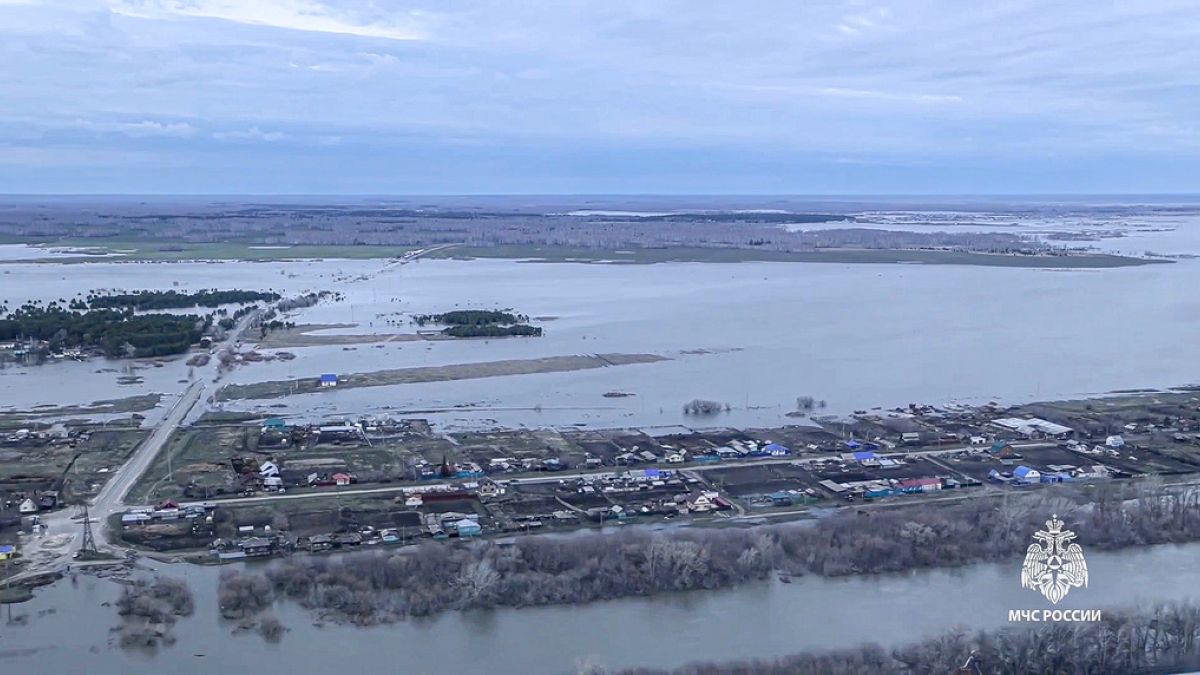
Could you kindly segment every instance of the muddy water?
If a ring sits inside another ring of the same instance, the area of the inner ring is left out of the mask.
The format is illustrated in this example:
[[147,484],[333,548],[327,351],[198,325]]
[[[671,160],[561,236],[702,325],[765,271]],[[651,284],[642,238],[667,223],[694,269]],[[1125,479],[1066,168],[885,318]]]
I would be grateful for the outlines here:
[[[10,672],[129,674],[256,672],[266,675],[344,670],[350,660],[358,672],[572,674],[581,662],[615,667],[676,666],[691,661],[781,655],[809,649],[848,647],[869,641],[891,647],[960,626],[981,629],[1007,625],[1007,610],[1049,607],[1039,594],[1019,588],[1019,562],[897,575],[835,579],[804,577],[785,585],[775,581],[726,590],[614,601],[577,606],[444,614],[437,618],[362,629],[337,625],[314,626],[309,614],[292,604],[280,605],[273,611],[290,629],[279,645],[268,645],[254,633],[231,635],[232,627],[217,618],[215,602],[216,569],[177,565],[160,567],[162,574],[185,577],[195,590],[198,611],[175,626],[178,642],[151,655],[126,652],[108,645],[108,629],[117,622],[114,609],[102,605],[115,599],[119,589],[113,582],[81,577],[77,587],[65,582],[40,591],[36,599],[13,610],[28,617],[27,625],[0,625],[0,665]],[[1200,596],[1200,544],[1102,554],[1089,552],[1090,586],[1074,590],[1058,608],[1103,609]]]

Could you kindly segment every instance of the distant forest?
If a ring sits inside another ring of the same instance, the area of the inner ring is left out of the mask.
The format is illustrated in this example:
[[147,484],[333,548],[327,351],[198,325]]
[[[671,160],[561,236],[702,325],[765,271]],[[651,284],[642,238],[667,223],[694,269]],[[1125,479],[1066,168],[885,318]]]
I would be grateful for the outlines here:
[[[482,208],[388,207],[355,208],[336,205],[306,204],[154,203],[92,204],[65,202],[48,204],[16,204],[0,213],[0,233],[28,241],[87,243],[134,241],[162,242],[164,249],[182,244],[223,243],[250,245],[377,245],[419,247],[459,244],[469,247],[522,246],[578,248],[597,250],[681,247],[729,248],[797,252],[834,248],[897,249],[949,249],[980,252],[1029,253],[1060,250],[1028,237],[1006,232],[910,232],[861,227],[853,215],[742,210],[685,212],[639,216],[615,214],[576,215]],[[845,223],[844,227],[809,228],[818,223]]]

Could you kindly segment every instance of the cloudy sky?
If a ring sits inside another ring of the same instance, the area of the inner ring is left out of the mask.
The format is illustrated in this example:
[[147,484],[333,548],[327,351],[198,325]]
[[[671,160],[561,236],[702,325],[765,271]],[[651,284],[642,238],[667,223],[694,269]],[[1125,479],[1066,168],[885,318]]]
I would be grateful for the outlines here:
[[1200,5],[1192,1],[1055,0],[990,2],[923,0],[892,3],[810,0],[167,0],[0,0],[0,192],[249,193],[786,193],[790,194],[1152,192],[1200,192]]

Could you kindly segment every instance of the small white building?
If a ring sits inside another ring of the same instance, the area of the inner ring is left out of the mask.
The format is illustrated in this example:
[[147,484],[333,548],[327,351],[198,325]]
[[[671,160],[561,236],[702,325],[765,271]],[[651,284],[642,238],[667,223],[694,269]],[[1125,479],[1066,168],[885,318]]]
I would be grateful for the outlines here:
[[1125,442],[1122,436],[1118,435],[1109,435],[1106,440],[1106,445],[1110,448],[1121,448],[1125,446]]
[[25,514],[35,513],[39,511],[39,508],[33,499],[28,498],[21,502],[18,508],[20,513]]

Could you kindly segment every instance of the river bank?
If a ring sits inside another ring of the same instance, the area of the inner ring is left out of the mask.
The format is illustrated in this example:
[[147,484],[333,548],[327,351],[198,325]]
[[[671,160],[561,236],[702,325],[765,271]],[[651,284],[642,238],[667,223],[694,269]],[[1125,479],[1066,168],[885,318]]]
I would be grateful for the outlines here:
[[221,582],[231,588],[231,601],[255,611],[273,599],[293,600],[323,620],[367,626],[451,611],[551,605],[571,605],[684,591],[712,591],[764,580],[778,573],[787,579],[804,576],[873,578],[877,575],[1020,559],[1036,532],[1055,514],[1080,535],[1080,542],[1089,552],[1200,540],[1199,489],[1160,489],[1109,484],[1077,490],[1062,489],[943,505],[928,504],[887,510],[845,512],[804,525],[789,524],[746,528],[641,530],[571,536],[524,536],[505,541],[456,546],[433,542],[394,551],[379,550],[335,556],[293,556],[258,573],[234,574]]

